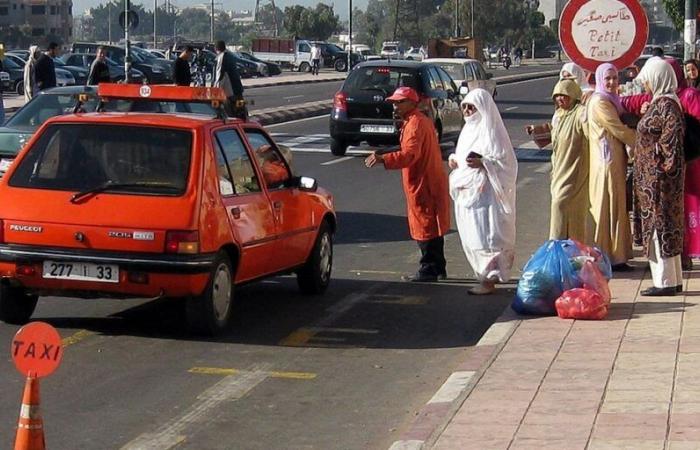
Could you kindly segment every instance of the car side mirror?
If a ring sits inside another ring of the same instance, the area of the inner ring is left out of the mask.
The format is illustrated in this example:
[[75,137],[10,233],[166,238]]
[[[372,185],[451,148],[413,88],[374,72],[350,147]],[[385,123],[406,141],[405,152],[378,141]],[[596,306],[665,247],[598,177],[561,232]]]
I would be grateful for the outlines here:
[[460,95],[465,96],[469,93],[469,89],[468,85],[464,84],[467,82],[463,82],[459,90]]
[[311,177],[301,176],[299,177],[295,177],[294,181],[295,187],[296,187],[303,191],[314,192],[317,190],[318,186],[317,180]]
[[493,73],[488,72],[490,73],[486,73],[486,79],[489,80],[493,78]]

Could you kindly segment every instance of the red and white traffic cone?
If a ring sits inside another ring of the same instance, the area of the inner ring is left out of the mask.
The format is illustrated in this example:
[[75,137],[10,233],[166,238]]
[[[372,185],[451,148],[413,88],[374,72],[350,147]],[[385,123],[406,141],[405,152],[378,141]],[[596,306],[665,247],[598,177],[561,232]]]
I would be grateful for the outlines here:
[[22,401],[15,443],[14,450],[45,450],[45,442],[43,428],[43,422],[40,410],[39,379],[29,376],[26,381]]

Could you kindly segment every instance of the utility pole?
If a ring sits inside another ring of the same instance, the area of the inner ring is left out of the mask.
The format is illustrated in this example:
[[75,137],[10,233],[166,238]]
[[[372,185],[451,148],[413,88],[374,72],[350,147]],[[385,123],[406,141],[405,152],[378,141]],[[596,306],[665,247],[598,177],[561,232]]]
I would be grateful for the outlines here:
[[459,26],[460,14],[459,8],[460,6],[459,0],[455,0],[455,14],[454,33],[454,37],[456,38],[460,36]]
[[111,0],[108,4],[108,36],[109,44],[112,44],[112,32],[111,5]]
[[348,63],[347,61],[348,73],[349,73],[352,67],[352,38],[352,0],[348,0],[349,16],[349,23],[348,46]]
[[474,11],[475,13],[474,4],[474,0],[471,0],[471,36],[470,36],[473,40],[474,36]]
[[130,43],[129,37],[130,19],[129,15],[130,9],[130,0],[125,0],[125,8],[124,12],[125,16],[124,22],[125,44],[125,58],[124,62],[125,70],[125,80],[127,84],[131,82],[131,77],[130,70],[131,66]]
[[685,0],[685,15],[684,38],[684,59],[686,60],[695,58],[696,24],[696,0]]
[[157,49],[157,0],[154,0],[153,21],[153,43],[154,49]]
[[211,13],[210,20],[211,18],[210,31],[210,42],[214,44],[214,0],[211,0]]

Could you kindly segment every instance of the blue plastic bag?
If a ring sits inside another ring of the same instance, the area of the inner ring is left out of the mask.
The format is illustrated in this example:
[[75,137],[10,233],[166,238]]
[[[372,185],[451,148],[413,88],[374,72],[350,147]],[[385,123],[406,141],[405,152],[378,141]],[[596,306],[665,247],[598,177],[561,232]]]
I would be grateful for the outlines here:
[[581,287],[581,283],[577,276],[561,241],[555,240],[550,240],[540,247],[533,255],[524,267],[522,275],[518,284],[515,298],[511,305],[512,309],[520,314],[556,315],[555,302],[566,290]]
[[[588,246],[572,239],[569,239],[560,241],[565,251],[570,259],[578,258],[579,256],[591,257],[605,278],[609,281],[612,277],[612,269],[610,260],[607,254],[598,247],[596,246]],[[575,269],[579,270],[582,263],[577,267],[575,265]]]

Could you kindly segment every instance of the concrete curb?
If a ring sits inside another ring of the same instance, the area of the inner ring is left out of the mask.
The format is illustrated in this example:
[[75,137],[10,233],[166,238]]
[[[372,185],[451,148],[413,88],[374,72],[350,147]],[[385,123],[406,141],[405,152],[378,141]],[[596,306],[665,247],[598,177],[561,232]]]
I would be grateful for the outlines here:
[[523,320],[510,307],[506,309],[484,334],[476,345],[468,349],[468,356],[448,378],[442,386],[416,415],[417,416],[408,431],[404,432],[400,440],[395,441],[388,450],[424,450],[432,447],[487,370],[499,354]]
[[[302,119],[327,114],[331,109],[331,100],[324,100],[322,101],[303,103],[295,107],[289,108],[272,108],[251,112],[251,118],[259,122],[263,125],[267,125]],[[512,75],[494,78],[498,85],[504,85],[517,82],[551,77],[559,75],[559,70],[554,70]],[[542,158],[538,155],[533,161],[538,161]]]

